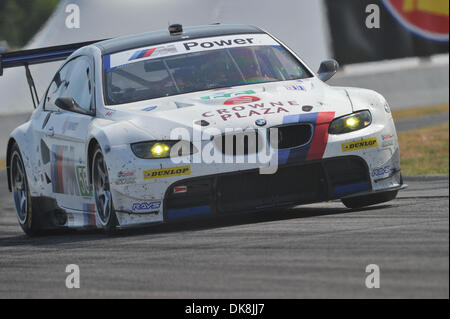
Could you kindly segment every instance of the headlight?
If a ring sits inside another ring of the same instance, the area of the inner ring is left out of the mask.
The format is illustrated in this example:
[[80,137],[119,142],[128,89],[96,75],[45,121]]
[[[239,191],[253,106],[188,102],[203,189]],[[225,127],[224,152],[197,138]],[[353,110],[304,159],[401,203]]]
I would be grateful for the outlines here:
[[186,141],[150,141],[148,142],[144,142],[131,144],[132,151],[137,157],[146,159],[165,158],[181,156],[193,154],[197,152],[194,146],[190,142]]
[[329,128],[329,134],[340,134],[347,133],[358,130],[362,129],[370,125],[372,120],[371,115],[369,111],[365,110],[341,117],[334,120],[331,124]]

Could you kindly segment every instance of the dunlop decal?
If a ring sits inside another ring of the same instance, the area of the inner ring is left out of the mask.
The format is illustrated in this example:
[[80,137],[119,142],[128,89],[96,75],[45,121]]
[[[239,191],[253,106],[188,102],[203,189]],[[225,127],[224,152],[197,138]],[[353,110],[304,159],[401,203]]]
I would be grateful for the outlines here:
[[143,174],[144,180],[152,179],[157,178],[169,177],[185,175],[190,175],[191,171],[190,166],[182,166],[178,167],[166,168],[161,169],[149,170],[144,171]]
[[362,140],[349,142],[341,144],[342,150],[342,152],[353,151],[369,148],[378,146],[378,145],[376,137],[372,137],[374,138],[364,139]]

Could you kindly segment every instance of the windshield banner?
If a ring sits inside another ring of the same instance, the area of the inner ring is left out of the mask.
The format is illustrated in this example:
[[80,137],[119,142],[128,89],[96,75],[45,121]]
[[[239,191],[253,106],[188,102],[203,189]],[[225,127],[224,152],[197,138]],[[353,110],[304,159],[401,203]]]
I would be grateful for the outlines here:
[[169,43],[142,48],[129,50],[105,56],[105,68],[109,71],[119,66],[151,59],[189,53],[227,48],[268,45],[271,46],[280,44],[267,34],[243,34],[241,35],[217,36],[217,37],[193,39],[179,42]]

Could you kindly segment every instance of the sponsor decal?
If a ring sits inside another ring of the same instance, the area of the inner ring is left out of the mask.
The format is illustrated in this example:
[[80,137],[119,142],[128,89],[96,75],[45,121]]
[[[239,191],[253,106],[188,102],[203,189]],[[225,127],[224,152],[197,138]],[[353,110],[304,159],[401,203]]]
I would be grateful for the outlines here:
[[214,95],[204,96],[200,97],[200,99],[205,100],[217,99],[222,98],[229,98],[238,96],[242,95],[255,94],[257,93],[253,90],[248,90],[244,91],[232,92],[218,94]]
[[298,102],[294,101],[289,101],[285,102],[277,101],[279,102],[257,103],[244,105],[234,106],[230,108],[224,109],[217,109],[213,111],[204,112],[202,115],[204,117],[210,117],[219,116],[224,122],[233,118],[245,118],[255,116],[267,115],[284,113],[288,113],[290,112],[288,108],[291,106],[299,106]]
[[388,10],[399,23],[405,28],[417,35],[431,40],[448,42],[449,36],[449,4],[448,0],[383,0],[384,3]]
[[302,110],[306,112],[310,112],[313,108],[313,106],[307,105],[303,106],[302,105]]
[[159,201],[155,201],[157,202],[146,202],[134,203],[132,206],[132,211],[150,211],[159,210],[160,206],[161,208],[161,202]]
[[383,134],[382,136],[381,134],[382,142],[382,147],[386,147],[391,146],[395,143],[394,142],[392,139],[393,139],[394,135],[390,134]]
[[75,167],[75,151],[73,147],[58,145],[53,145],[51,151],[51,169],[52,191],[55,193],[71,195],[80,196],[80,191],[77,179],[77,173]]
[[69,121],[71,120],[66,120],[63,125],[62,132],[62,134],[65,134],[67,130],[68,131],[75,131],[77,128],[79,123],[73,122]]
[[187,53],[230,48],[238,47],[268,45],[266,46],[279,45],[273,38],[266,34],[245,34],[239,35],[220,36],[208,38],[194,39],[176,42],[169,44],[157,45],[124,51],[104,56],[103,61],[104,69],[108,72],[112,71],[116,68],[127,64],[152,59],[163,57],[167,57]]
[[80,192],[81,196],[86,197],[92,197],[93,195],[93,191],[88,182],[87,175],[87,171],[85,166],[77,166],[76,169],[76,174]]
[[147,107],[143,109],[141,110],[143,111],[147,111],[145,112],[151,111],[157,108],[157,106],[149,106],[151,107]]
[[116,112],[113,110],[109,110],[105,113],[105,117],[110,117]]
[[253,96],[239,96],[241,97],[237,97],[229,99],[224,102],[224,105],[236,105],[249,103],[257,101],[261,100],[260,99],[260,98]]
[[294,85],[285,86],[286,89],[289,90],[304,91],[306,91],[305,87],[301,85],[296,84]]
[[173,188],[173,193],[177,194],[180,193],[186,193],[187,191],[187,186],[177,186]]
[[342,152],[352,151],[364,149],[378,146],[378,143],[376,137],[365,139],[358,141],[354,141],[341,144],[342,150]]
[[391,169],[389,165],[386,166],[374,169],[371,174],[372,177],[377,177],[392,173],[391,172]]
[[216,39],[202,39],[183,43],[184,47],[186,51],[190,51],[196,47],[200,47],[204,49],[208,49],[225,47],[246,46],[254,44],[254,37],[241,37],[239,38],[234,38],[222,39],[218,38]]
[[143,172],[144,181],[145,180],[159,178],[178,176],[185,175],[190,175],[191,171],[190,166],[178,166],[180,167],[165,168],[161,169],[147,170]]
[[129,61],[145,58],[153,57],[153,58],[165,56],[176,53],[178,52],[176,47],[172,44],[173,45],[167,45],[150,48],[147,48],[136,51],[134,53],[128,60]]
[[134,172],[124,172],[120,171],[118,174],[119,179],[120,178],[125,177],[130,177],[134,176]]
[[136,178],[134,172],[124,172],[120,171],[117,176],[118,178],[115,183],[117,185],[133,184],[136,182]]

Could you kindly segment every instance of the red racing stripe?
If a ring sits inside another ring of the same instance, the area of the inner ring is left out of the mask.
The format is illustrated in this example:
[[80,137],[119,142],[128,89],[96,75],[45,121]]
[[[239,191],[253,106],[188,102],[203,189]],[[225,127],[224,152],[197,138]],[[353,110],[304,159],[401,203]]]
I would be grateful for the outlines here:
[[91,218],[91,225],[95,226],[96,224],[95,209],[96,209],[95,204],[91,204],[90,206]]
[[328,139],[328,131],[330,123],[334,118],[335,112],[319,112],[317,119],[316,124],[314,131],[314,135],[306,158],[306,160],[322,159],[327,143]]
[[142,57],[142,58],[147,57],[149,57],[155,50],[155,48],[152,48],[148,50]]

